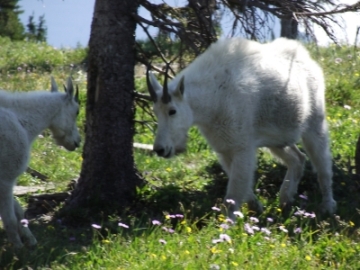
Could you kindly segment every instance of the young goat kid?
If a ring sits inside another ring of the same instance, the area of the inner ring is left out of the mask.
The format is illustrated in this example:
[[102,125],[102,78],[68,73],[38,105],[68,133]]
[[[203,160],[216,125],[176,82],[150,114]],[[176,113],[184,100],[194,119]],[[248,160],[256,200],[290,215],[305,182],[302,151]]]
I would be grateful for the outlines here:
[[18,202],[13,198],[13,187],[15,186],[17,177],[26,170],[29,161],[31,144],[38,135],[45,129],[50,129],[56,142],[70,151],[75,150],[80,144],[80,136],[76,124],[76,119],[79,111],[78,90],[76,90],[75,96],[72,82],[69,77],[65,90],[66,94],[58,92],[58,88],[53,78],[51,80],[51,92],[39,91],[23,93],[11,93],[0,90],[0,213],[9,241],[17,249],[23,247],[23,241],[30,246],[36,245],[37,241],[27,226],[21,225],[21,220],[24,219],[24,214],[22,209]]
[[153,109],[158,121],[158,127],[153,149],[160,157],[169,158],[185,150],[188,129],[194,124],[198,127],[216,153],[222,166],[229,178],[225,199],[235,200],[235,204],[228,205],[228,214],[233,218],[233,211],[237,210],[246,201],[254,210],[261,211],[262,207],[257,201],[253,191],[253,175],[256,164],[256,148],[266,147],[287,166],[287,172],[280,191],[280,203],[282,207],[291,204],[297,191],[298,185],[303,173],[305,155],[294,145],[301,140],[304,148],[318,174],[318,180],[322,194],[322,203],[320,209],[324,212],[334,213],[336,206],[332,191],[332,166],[328,138],[328,127],[326,122],[324,93],[325,89],[323,73],[319,66],[310,56],[307,50],[297,41],[280,38],[270,43],[264,44],[238,38],[220,40],[212,45],[168,84],[166,75],[163,88],[151,72],[147,74],[147,85],[154,104]]

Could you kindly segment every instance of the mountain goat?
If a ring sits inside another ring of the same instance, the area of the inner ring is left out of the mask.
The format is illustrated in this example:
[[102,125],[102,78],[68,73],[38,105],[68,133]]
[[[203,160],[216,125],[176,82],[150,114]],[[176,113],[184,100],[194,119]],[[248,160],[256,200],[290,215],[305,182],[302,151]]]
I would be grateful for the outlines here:
[[281,38],[266,44],[238,38],[220,40],[213,44],[170,82],[166,78],[163,87],[151,72],[147,71],[147,86],[154,104],[153,109],[158,121],[158,127],[153,149],[160,157],[169,158],[185,150],[186,144],[187,132],[192,125],[196,125],[216,153],[223,168],[229,178],[225,200],[231,199],[236,203],[227,205],[228,214],[232,216],[242,203],[247,202],[256,210],[261,211],[262,207],[253,192],[253,175],[256,164],[256,148],[266,147],[288,167],[280,192],[280,203],[282,207],[291,204],[297,191],[298,185],[303,173],[305,155],[294,145],[301,140],[304,148],[317,172],[322,198],[320,209],[324,212],[334,213],[336,206],[332,191],[332,165],[325,111],[324,93],[325,89],[322,69],[310,56],[307,50],[297,41]]
[[69,77],[65,93],[60,93],[54,80],[52,77],[51,92],[40,91],[36,91],[24,93],[11,93],[4,91],[0,91],[0,205],[0,213],[9,241],[17,249],[23,247],[23,241],[30,246],[36,245],[37,241],[27,226],[22,225],[24,214],[20,205],[13,197],[13,187],[15,186],[17,177],[26,170],[29,161],[31,144],[40,133],[46,128],[50,129],[56,142],[70,151],[76,150],[80,143],[80,136],[76,124],[77,115],[79,111],[78,96],[77,89],[74,97],[73,83]]

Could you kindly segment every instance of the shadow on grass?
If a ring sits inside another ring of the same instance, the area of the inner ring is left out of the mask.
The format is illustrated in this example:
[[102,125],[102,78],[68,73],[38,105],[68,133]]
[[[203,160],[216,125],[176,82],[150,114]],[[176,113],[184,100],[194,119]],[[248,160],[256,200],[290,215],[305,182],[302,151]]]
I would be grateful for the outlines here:
[[[213,179],[201,190],[193,190],[173,185],[166,186],[159,188],[152,187],[146,192],[141,193],[131,209],[121,213],[120,216],[113,217],[103,223],[107,229],[100,233],[103,235],[120,232],[116,227],[119,220],[132,226],[150,228],[152,219],[163,220],[165,214],[185,214],[186,218],[196,222],[201,228],[206,222],[206,216],[212,212],[211,207],[222,203],[222,199],[226,192],[227,178],[218,163],[214,162],[206,167],[204,173],[208,179]],[[53,220],[47,222],[35,221],[30,226],[39,243],[36,249],[32,250],[24,249],[14,255],[13,251],[7,246],[0,242],[0,269],[27,269],[46,268],[55,263],[70,267],[72,266],[66,264],[68,257],[76,253],[86,252],[87,248],[97,236],[90,224],[76,228],[63,226],[59,221]],[[351,221],[355,224],[352,229],[360,228],[360,216],[357,210],[360,204],[360,177],[350,173],[349,167],[346,163],[335,160],[333,169],[334,173],[333,182],[334,196],[338,203],[337,215],[344,221]],[[270,215],[280,224],[289,217],[280,215],[276,212],[278,201],[278,194],[286,169],[282,166],[267,162],[260,158],[255,178],[258,180],[255,188],[260,199],[264,203],[265,211],[263,218]],[[311,166],[307,161],[304,175],[299,185],[298,194],[306,194],[308,201],[297,196],[295,200],[293,210],[297,207],[304,209],[308,212],[316,211],[321,199],[320,191],[316,178],[316,174],[312,171]],[[339,222],[333,221],[333,228],[335,232],[338,228]],[[6,239],[4,230],[0,230],[0,239]],[[131,237],[136,237],[139,232],[129,231]],[[151,233],[150,229],[140,233]]]

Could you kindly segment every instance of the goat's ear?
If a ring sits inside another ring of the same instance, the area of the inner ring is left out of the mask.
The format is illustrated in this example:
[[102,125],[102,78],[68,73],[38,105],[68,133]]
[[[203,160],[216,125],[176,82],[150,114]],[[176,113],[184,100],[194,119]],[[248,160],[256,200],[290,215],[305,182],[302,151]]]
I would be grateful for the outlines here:
[[74,89],[71,77],[68,77],[67,82],[67,86],[65,87],[64,85],[65,92],[66,92],[68,97],[72,99],[74,91]]
[[58,92],[58,87],[55,81],[53,76],[51,76],[51,92]]
[[178,84],[174,93],[174,97],[175,96],[182,98],[182,97],[184,93],[185,88],[184,87],[184,76],[182,76]]
[[150,82],[152,86],[155,91],[155,92],[159,92],[159,91],[161,92],[163,87],[162,86],[156,78],[154,74],[151,72],[149,72],[149,76]]

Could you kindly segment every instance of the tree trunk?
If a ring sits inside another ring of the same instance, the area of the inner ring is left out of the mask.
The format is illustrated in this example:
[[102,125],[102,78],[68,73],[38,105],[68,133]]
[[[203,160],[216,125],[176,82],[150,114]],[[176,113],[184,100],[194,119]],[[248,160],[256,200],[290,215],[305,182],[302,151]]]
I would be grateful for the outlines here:
[[291,18],[285,19],[281,19],[281,31],[280,36],[292,39],[296,39],[298,35],[298,23],[292,16]]
[[81,174],[76,187],[67,203],[63,209],[67,218],[86,220],[92,215],[100,212],[106,215],[121,212],[131,203],[135,196],[136,186],[142,183],[142,179],[138,175],[135,167],[132,147],[134,131],[134,104],[133,100],[134,78],[135,52],[134,48],[136,23],[131,14],[136,13],[140,2],[136,0],[96,0],[89,43],[86,115],[86,124],[85,129],[86,133]]
[[355,157],[355,173],[360,176],[360,134],[359,136],[356,144]]

